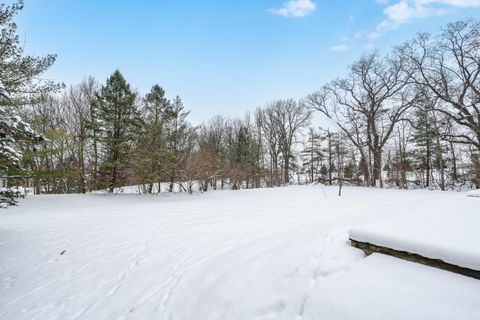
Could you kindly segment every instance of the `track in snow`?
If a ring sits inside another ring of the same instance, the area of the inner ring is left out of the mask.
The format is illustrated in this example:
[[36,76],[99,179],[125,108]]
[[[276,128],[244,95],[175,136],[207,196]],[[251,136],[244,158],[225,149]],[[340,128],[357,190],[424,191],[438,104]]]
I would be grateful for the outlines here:
[[[184,194],[155,196],[111,195],[33,196],[22,202],[20,207],[0,212],[0,320],[39,319],[301,319],[306,304],[313,303],[309,298],[318,278],[327,277],[352,267],[352,261],[343,261],[335,246],[345,240],[343,231],[346,227],[390,213],[393,207],[398,214],[406,213],[416,206],[442,202],[451,207],[457,194],[420,191],[373,190],[347,187],[341,199],[336,196],[336,188],[326,188],[326,198],[318,185],[232,192],[222,191],[190,196]],[[343,250],[356,250],[344,246]]]

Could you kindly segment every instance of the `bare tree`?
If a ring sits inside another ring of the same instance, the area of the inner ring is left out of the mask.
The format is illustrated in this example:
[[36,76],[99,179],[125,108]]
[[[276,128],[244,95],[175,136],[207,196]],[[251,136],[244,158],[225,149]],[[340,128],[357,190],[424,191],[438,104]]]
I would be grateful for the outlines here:
[[[91,173],[95,172],[96,162],[99,160],[94,156],[98,153],[95,150],[93,159],[88,159],[89,135],[90,134],[88,124],[90,119],[92,104],[98,89],[98,84],[93,77],[87,77],[79,84],[75,86],[71,86],[65,94],[62,105],[66,128],[73,137],[73,143],[71,147],[72,154],[75,164],[75,168],[74,172],[77,179],[79,193],[86,193],[87,170],[88,162],[92,162],[92,168]],[[96,143],[91,146],[96,149]]]
[[448,134],[448,138],[455,143],[475,146],[480,152],[480,23],[476,20],[468,20],[449,24],[438,37],[434,38],[427,34],[421,34],[415,39],[398,48],[398,52],[410,60],[404,67],[415,71],[414,76],[415,82],[427,88],[434,96],[439,98],[443,103],[438,104],[437,110],[454,121],[462,130],[454,134]]
[[208,123],[202,125],[199,129],[198,144],[205,149],[207,146],[212,149],[215,154],[216,171],[212,179],[212,185],[215,190],[217,187],[217,178],[220,178],[220,186],[222,190],[225,186],[226,172],[225,145],[225,139],[228,122],[223,116],[216,116],[207,122]]
[[360,152],[362,158],[368,160],[369,174],[365,179],[370,181],[369,185],[375,186],[378,180],[382,186],[381,174],[382,166],[382,152],[396,125],[401,120],[404,113],[414,104],[417,94],[409,88],[410,73],[404,70],[405,59],[400,56],[381,58],[377,52],[364,56],[350,67],[350,72],[346,78],[334,80],[307,98],[309,105],[333,120]]
[[[268,104],[264,110],[265,115],[264,120],[264,127],[268,133],[266,136],[272,137],[271,147],[275,152],[273,154],[278,162],[278,152],[281,152],[283,160],[283,182],[287,184],[290,180],[290,175],[291,161],[293,157],[293,152],[292,148],[299,132],[308,126],[310,122],[312,114],[311,110],[302,102],[298,103],[291,99],[286,100],[278,100]],[[278,169],[278,164],[275,164],[275,168]]]
[[269,184],[274,185],[280,185],[279,172],[279,160],[281,151],[279,145],[279,137],[278,132],[276,127],[275,114],[273,108],[268,108],[262,109],[258,108],[257,111],[257,121],[262,130],[265,143],[268,151],[269,161],[270,180]]

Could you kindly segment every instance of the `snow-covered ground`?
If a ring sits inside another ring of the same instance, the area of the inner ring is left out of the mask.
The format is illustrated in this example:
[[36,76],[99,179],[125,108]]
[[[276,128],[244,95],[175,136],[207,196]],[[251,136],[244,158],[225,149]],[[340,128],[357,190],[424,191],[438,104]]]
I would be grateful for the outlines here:
[[[469,198],[463,193],[428,191],[379,190],[345,187],[341,198],[336,196],[337,188],[325,188],[325,196],[320,186],[292,186],[287,188],[211,192],[199,195],[174,194],[155,196],[125,194],[115,195],[30,196],[16,208],[0,211],[0,320],[41,319],[361,319],[402,319],[407,309],[411,319],[427,319],[431,309],[430,318],[457,319],[451,315],[461,315],[461,319],[478,319],[480,314],[480,281],[391,258],[364,257],[362,252],[349,246],[347,231],[349,227],[388,216],[411,214],[420,208],[455,212],[458,208],[476,210],[480,206],[478,199]],[[380,305],[394,293],[385,308]],[[449,294],[438,300],[439,295],[447,289]]]
[[378,219],[352,228],[349,232],[349,237],[355,240],[393,249],[417,254],[432,259],[439,259],[458,266],[480,271],[480,198],[470,198],[465,200],[455,199],[455,210],[438,206],[425,205],[409,214],[391,216]]
[[472,190],[467,192],[467,196],[472,197],[480,197],[480,189],[476,189],[478,190]]
[[310,300],[319,302],[319,304],[308,304],[305,310],[305,319],[366,320],[404,320],[408,319],[429,320],[457,319],[468,320],[480,319],[480,281],[453,273],[376,253],[360,261],[350,272],[346,272],[333,277],[326,278],[311,295]]

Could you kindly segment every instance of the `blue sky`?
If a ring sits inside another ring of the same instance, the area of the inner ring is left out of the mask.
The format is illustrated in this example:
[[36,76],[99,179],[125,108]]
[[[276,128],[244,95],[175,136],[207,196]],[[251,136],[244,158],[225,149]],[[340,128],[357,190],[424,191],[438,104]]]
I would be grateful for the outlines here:
[[366,51],[376,49],[383,51],[412,37],[419,31],[436,32],[446,23],[468,17],[477,17],[480,13],[480,0],[341,0],[335,1],[317,0],[196,0],[121,1],[105,0],[66,1],[62,0],[25,0],[25,8],[16,19],[27,54],[58,53],[58,61],[45,76],[68,85],[77,83],[86,75],[93,76],[102,83],[118,67],[133,87],[145,94],[155,82],[164,87],[170,97],[180,95],[191,112],[191,120],[197,124],[217,114],[241,116],[247,110],[253,110],[271,100],[281,98],[301,98],[335,77],[344,75],[348,65]]

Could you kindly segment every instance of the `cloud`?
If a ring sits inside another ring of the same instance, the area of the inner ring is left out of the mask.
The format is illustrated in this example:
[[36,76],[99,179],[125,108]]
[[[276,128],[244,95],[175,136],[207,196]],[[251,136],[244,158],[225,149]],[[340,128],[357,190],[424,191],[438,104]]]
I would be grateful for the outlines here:
[[284,3],[283,7],[271,9],[269,10],[272,14],[281,16],[286,17],[303,17],[311,13],[316,10],[316,3],[310,0],[290,0]]
[[432,4],[439,4],[448,5],[453,7],[468,8],[476,7],[480,7],[480,0],[416,0],[417,3],[425,5]]
[[407,23],[413,19],[424,18],[434,16],[443,15],[456,8],[471,8],[480,7],[480,0],[401,0],[391,4],[388,0],[377,0],[377,2],[382,4],[387,5],[383,12],[385,16],[384,20],[380,23],[379,23],[374,31],[368,34],[368,39],[372,41],[389,31],[397,28],[401,25]]
[[347,31],[346,33],[338,33],[334,35],[337,39],[337,44],[329,47],[328,50],[332,52],[342,52],[347,51],[359,46],[359,41],[363,41],[365,37],[365,33],[362,29],[354,32],[351,31]]
[[329,51],[338,52],[343,52],[349,49],[348,45],[346,44],[338,44],[340,45],[331,46],[329,49]]

